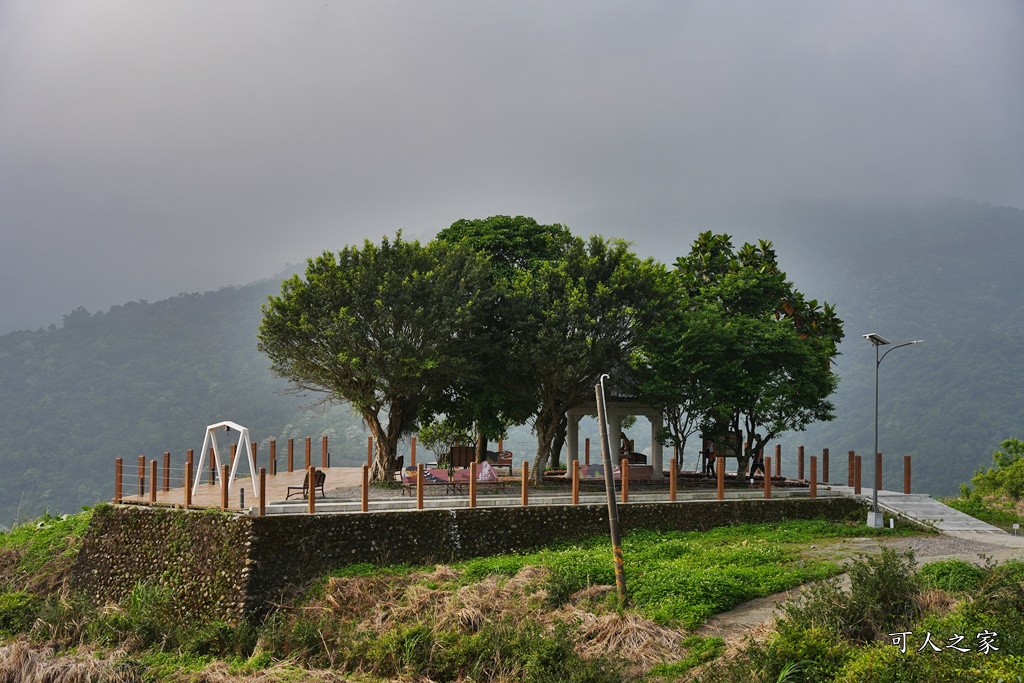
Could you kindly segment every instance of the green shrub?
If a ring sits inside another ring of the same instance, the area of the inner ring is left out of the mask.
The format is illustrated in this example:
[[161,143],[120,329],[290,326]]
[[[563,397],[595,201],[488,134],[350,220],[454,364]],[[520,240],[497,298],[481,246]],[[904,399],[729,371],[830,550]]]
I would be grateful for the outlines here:
[[11,636],[28,632],[32,626],[41,606],[40,597],[21,591],[0,594],[0,636]]
[[986,578],[986,571],[982,568],[968,562],[954,559],[929,563],[921,567],[918,571],[918,577],[922,586],[944,590],[950,592],[959,593],[975,591]]

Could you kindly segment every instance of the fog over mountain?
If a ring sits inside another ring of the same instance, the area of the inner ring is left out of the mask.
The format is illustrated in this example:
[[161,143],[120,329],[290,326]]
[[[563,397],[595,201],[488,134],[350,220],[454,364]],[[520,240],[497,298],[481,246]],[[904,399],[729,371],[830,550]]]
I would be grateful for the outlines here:
[[[775,240],[790,276],[824,257],[801,249],[805,239],[788,229],[792,212],[828,199],[863,205],[923,204],[946,196],[1024,208],[1024,5],[1015,0],[728,1],[474,3],[467,0],[318,3],[85,0],[9,0],[0,7],[0,331],[45,327],[81,305],[93,312],[133,299],[154,300],[269,276],[313,254],[401,230],[425,239],[458,218],[513,213],[636,241],[638,252],[669,260],[685,250],[698,230],[710,228]],[[821,221],[819,231],[841,230],[839,222]]]

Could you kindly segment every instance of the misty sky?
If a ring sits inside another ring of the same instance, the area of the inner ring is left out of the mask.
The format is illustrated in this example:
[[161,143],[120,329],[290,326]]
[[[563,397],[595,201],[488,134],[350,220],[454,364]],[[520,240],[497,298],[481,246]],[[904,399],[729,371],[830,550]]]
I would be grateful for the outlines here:
[[687,248],[701,222],[726,207],[811,199],[908,200],[955,197],[1024,208],[1024,1],[867,0],[598,2],[358,1],[7,0],[0,7],[0,330],[43,327],[80,305],[94,312],[136,298],[155,299],[264,278],[321,251],[395,232],[425,239],[457,219],[514,213],[637,241],[637,251],[669,261]]

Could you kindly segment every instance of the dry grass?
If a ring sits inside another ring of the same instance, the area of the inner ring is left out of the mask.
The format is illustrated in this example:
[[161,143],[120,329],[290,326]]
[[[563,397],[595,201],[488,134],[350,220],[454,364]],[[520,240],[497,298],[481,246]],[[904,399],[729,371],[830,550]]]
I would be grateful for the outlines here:
[[0,683],[134,683],[140,680],[135,669],[123,662],[123,653],[117,651],[102,658],[88,652],[79,652],[73,655],[62,655],[47,646],[36,650],[25,640],[20,639],[0,648]]

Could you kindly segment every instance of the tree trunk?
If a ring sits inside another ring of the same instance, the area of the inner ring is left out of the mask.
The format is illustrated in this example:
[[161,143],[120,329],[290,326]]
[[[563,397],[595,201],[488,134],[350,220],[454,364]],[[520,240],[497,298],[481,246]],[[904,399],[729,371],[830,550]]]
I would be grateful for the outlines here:
[[389,415],[389,423],[386,432],[380,423],[377,413],[368,410],[363,412],[363,417],[374,439],[374,455],[370,473],[370,480],[373,482],[390,480],[396,464],[397,445],[399,438],[398,430],[393,419]]
[[556,469],[560,469],[560,456],[566,440],[568,418],[564,411],[558,421],[556,428],[553,442],[550,452],[550,458],[551,466]]
[[476,462],[481,463],[485,461],[488,444],[488,439],[486,435],[481,432],[477,432],[476,450],[476,454],[475,456]]
[[557,428],[558,419],[552,410],[543,410],[538,416],[534,424],[538,442],[531,478],[532,483],[539,484],[543,482],[543,474],[546,468],[552,444]]

